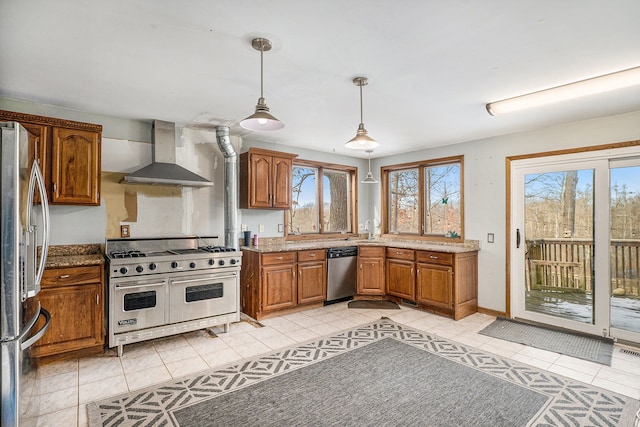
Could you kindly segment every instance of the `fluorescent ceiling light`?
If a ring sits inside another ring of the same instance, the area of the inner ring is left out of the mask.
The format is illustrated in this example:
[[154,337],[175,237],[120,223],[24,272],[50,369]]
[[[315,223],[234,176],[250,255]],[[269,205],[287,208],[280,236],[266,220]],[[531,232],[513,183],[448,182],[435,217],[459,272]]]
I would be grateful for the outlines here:
[[581,97],[629,87],[637,85],[640,85],[640,67],[637,67],[621,71],[572,83],[548,89],[487,104],[486,108],[489,114],[493,116],[520,110],[577,98]]

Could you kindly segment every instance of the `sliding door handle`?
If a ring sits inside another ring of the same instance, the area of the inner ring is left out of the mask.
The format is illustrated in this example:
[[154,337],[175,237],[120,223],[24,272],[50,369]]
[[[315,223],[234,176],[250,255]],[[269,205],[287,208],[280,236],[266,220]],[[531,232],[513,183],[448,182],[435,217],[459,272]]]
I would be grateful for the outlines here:
[[520,246],[521,241],[521,237],[519,228],[517,229],[516,230],[516,248],[519,248]]

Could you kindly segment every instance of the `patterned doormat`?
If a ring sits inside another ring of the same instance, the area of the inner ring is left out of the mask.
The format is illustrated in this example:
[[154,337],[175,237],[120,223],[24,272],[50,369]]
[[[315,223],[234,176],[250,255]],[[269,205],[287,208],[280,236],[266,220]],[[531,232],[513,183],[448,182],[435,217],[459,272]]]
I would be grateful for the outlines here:
[[498,318],[479,333],[484,335],[530,346],[602,364],[610,366],[613,352],[613,340],[601,337],[586,336],[532,325],[505,318]]
[[239,362],[225,369],[205,372],[89,404],[90,426],[236,426],[316,425],[393,426],[401,425],[468,426],[561,425],[631,426],[640,404],[637,400],[453,342],[438,336],[414,330],[384,318],[379,321],[311,342]]

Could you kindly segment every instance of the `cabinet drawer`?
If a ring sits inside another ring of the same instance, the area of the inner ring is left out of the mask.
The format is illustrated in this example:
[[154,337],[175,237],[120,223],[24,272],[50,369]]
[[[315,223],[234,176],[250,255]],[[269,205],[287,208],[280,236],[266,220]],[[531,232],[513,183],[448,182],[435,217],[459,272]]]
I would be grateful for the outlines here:
[[298,259],[298,262],[317,261],[322,261],[326,259],[326,250],[305,250],[303,251],[298,251],[297,255]]
[[453,254],[451,253],[438,252],[428,251],[418,251],[416,255],[417,262],[421,262],[434,264],[445,265],[453,265]]
[[49,287],[84,284],[100,282],[102,277],[102,266],[88,266],[84,267],[75,267],[53,268],[48,268],[44,271],[41,283],[41,287]]
[[415,256],[415,251],[411,249],[393,248],[386,248],[386,256],[387,258],[407,260],[413,261]]
[[272,265],[290,263],[296,263],[296,252],[277,252],[275,253],[267,253],[262,255],[262,265]]
[[385,247],[375,246],[360,246],[358,249],[358,255],[361,257],[370,257],[383,258],[385,254]]

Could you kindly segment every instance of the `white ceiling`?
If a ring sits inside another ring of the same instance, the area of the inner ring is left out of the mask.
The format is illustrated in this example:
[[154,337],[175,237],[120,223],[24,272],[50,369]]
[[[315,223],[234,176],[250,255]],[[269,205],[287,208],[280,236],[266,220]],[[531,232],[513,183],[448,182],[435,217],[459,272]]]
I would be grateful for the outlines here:
[[[640,110],[640,87],[492,118],[485,110],[485,103],[640,65],[640,0],[464,0],[171,0],[7,0],[0,10],[0,96],[108,115],[145,120],[160,119],[187,125],[231,125],[231,132],[248,140],[257,140],[363,157],[365,153],[345,149],[343,144],[355,135],[360,117],[358,88],[351,83],[354,76],[368,76],[370,85],[363,87],[364,121],[370,135],[382,144],[373,157],[449,144],[542,127],[547,125]],[[238,122],[253,112],[260,90],[260,54],[250,46],[252,37],[268,37],[275,47],[264,55],[264,95],[272,113],[286,124],[283,130],[265,133],[250,132],[238,127]]]

